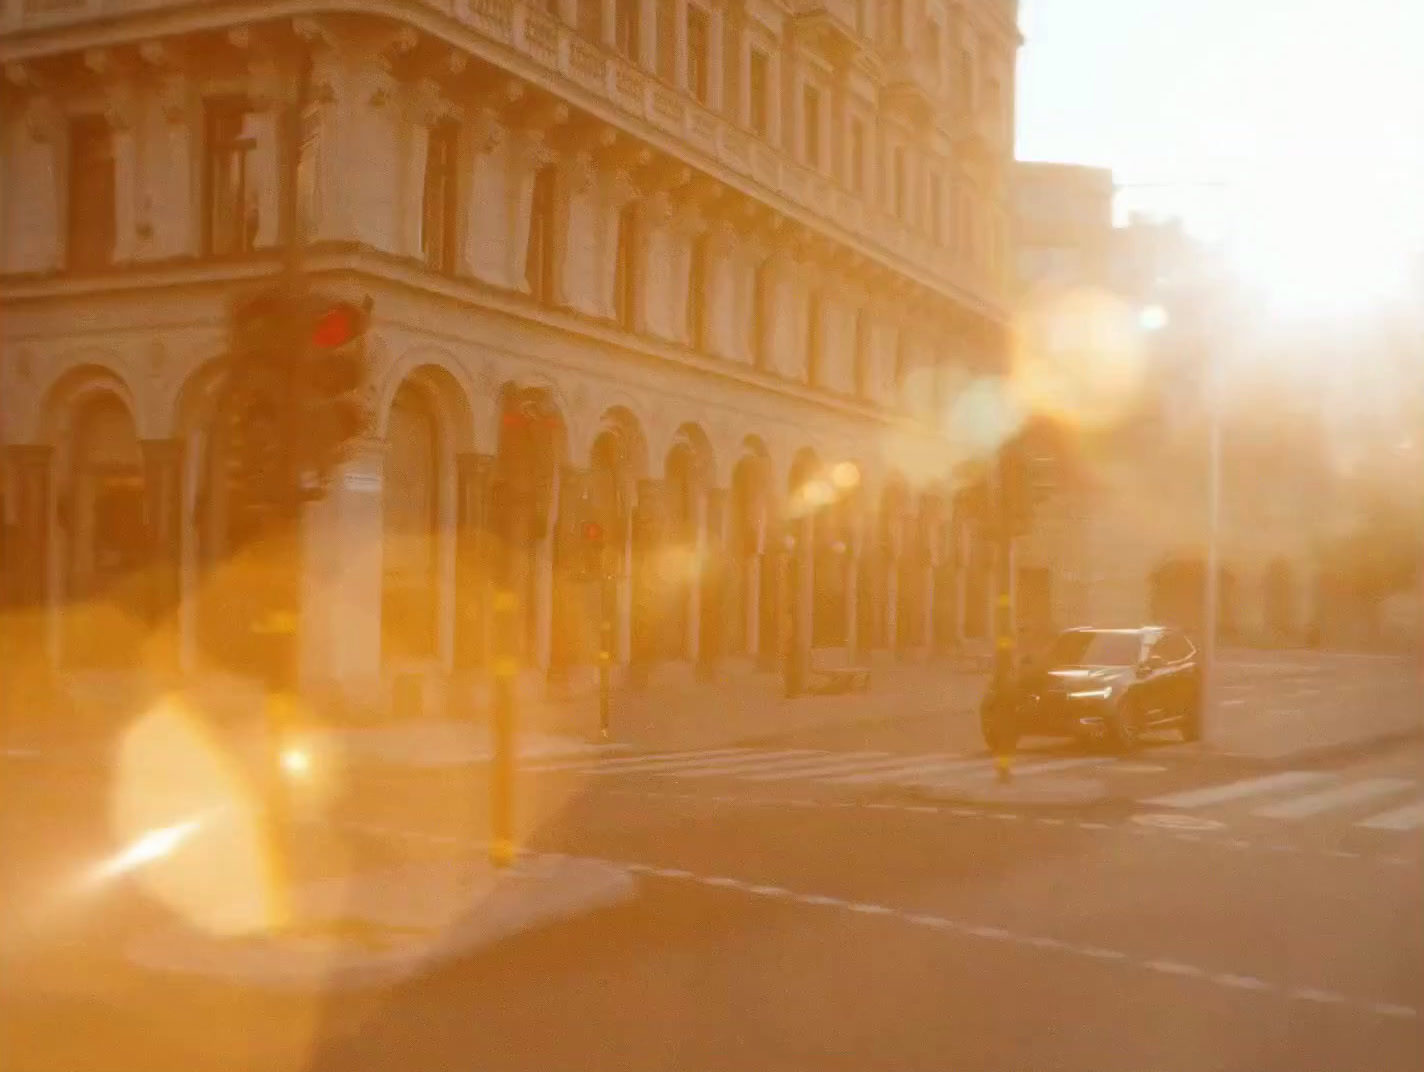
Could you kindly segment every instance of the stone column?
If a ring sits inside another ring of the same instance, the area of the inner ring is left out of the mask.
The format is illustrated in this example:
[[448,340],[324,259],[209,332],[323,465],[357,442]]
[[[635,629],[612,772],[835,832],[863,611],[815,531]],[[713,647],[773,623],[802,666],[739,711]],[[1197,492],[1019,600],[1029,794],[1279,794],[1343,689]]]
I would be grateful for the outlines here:
[[42,720],[53,714],[56,663],[51,634],[49,582],[52,530],[50,509],[53,449],[46,445],[11,445],[3,451],[10,470],[8,513],[13,522],[3,540],[4,559],[0,563],[0,672],[5,677],[0,692],[0,713],[9,725],[30,718]]
[[131,82],[125,81],[110,85],[104,101],[104,115],[109,127],[114,167],[114,236],[113,261],[120,264],[134,260],[137,252],[137,212],[139,196],[139,141],[135,129],[138,112],[134,88]]
[[494,459],[488,455],[470,452],[456,457],[456,550],[454,604],[455,613],[454,666],[458,671],[486,665],[489,637],[489,548],[488,533],[490,498]]
[[53,449],[46,444],[9,445],[5,450],[11,474],[9,511],[13,521],[10,538],[6,540],[4,570],[0,577],[6,605],[10,607],[40,609],[47,603],[52,531],[50,507]]
[[177,439],[141,441],[144,475],[144,511],[149,543],[148,559],[150,624],[158,667],[164,671],[176,669],[178,632],[176,616],[180,595],[181,569],[182,479],[184,443]]
[[686,31],[687,21],[687,0],[661,0],[672,4],[674,13],[675,54],[674,83],[685,92],[688,88],[688,44]]
[[638,62],[646,71],[655,72],[657,68],[658,43],[657,38],[657,5],[660,0],[638,0],[639,8],[639,51]]
[[792,601],[789,611],[790,635],[788,639],[791,657],[797,664],[798,675],[803,686],[812,646],[813,632],[813,612],[816,580],[815,551],[816,524],[814,515],[809,514],[791,523],[791,530],[796,536],[790,564],[790,597]]
[[589,488],[588,470],[565,465],[560,470],[558,504],[553,533],[553,611],[550,668],[552,674],[564,674],[572,667],[589,663],[596,632],[590,632],[591,624],[596,631],[596,620],[590,615],[592,586],[581,574],[581,526],[587,516]]
[[663,489],[660,482],[653,480],[639,480],[638,495],[631,526],[632,530],[630,665],[635,682],[643,683],[653,663],[657,662],[661,654],[662,592],[658,569],[658,557],[664,530],[664,512]]
[[860,586],[861,560],[864,544],[864,517],[856,516],[852,521],[843,558],[845,577],[846,646],[853,662],[863,662],[862,649],[866,638],[862,637],[860,629]]
[[42,273],[57,270],[63,262],[62,222],[64,214],[61,208],[63,161],[67,151],[65,123],[59,106],[50,96],[31,92],[15,110],[21,112],[21,121],[11,126],[4,149],[7,160],[4,199],[0,202],[5,238],[0,244],[0,264],[5,271]]
[[728,582],[730,559],[727,553],[726,534],[729,494],[727,490],[713,488],[705,494],[703,548],[701,559],[700,584],[700,620],[698,633],[697,668],[699,678],[710,681],[715,677],[717,666],[725,652],[726,612],[725,588]]

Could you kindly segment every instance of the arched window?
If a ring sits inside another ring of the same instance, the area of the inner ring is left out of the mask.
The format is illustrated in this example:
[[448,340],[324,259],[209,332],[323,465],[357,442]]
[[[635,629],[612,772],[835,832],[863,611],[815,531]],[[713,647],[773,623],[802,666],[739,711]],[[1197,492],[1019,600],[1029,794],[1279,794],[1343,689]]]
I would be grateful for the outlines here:
[[143,567],[147,551],[142,462],[133,419],[119,398],[105,392],[86,401],[75,410],[69,445],[71,452],[68,483],[60,498],[59,521],[68,536],[65,591],[70,628],[66,632],[66,660],[78,665],[130,665],[141,639],[145,610]]
[[438,419],[430,396],[414,384],[405,384],[398,391],[389,416],[383,492],[383,571],[382,622],[383,654],[388,658],[432,657],[436,652],[441,478]]

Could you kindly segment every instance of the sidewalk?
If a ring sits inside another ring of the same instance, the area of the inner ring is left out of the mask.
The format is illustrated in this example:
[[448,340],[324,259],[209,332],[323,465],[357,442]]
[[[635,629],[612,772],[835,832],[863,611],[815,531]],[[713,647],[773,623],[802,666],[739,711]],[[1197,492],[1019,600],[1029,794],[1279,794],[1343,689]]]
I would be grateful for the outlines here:
[[[684,750],[764,743],[808,731],[875,722],[936,718],[962,721],[969,733],[965,746],[978,747],[977,721],[972,718],[986,681],[984,675],[959,673],[942,663],[899,664],[875,671],[868,691],[835,695],[805,694],[795,699],[784,698],[780,674],[748,673],[729,674],[714,683],[695,683],[689,674],[668,673],[642,690],[625,687],[612,691],[609,740],[600,736],[597,696],[582,696],[566,700],[520,701],[516,716],[519,756],[526,760],[623,749]],[[492,755],[491,732],[483,712],[467,720],[425,720],[325,730],[317,736],[318,745],[336,749],[347,761],[431,767],[445,767],[485,761]]]
[[549,854],[523,856],[504,872],[493,869],[482,854],[463,853],[457,858],[408,862],[395,868],[322,878],[302,885],[294,892],[300,927],[276,932],[224,937],[187,925],[175,917],[166,925],[140,935],[127,946],[129,961],[151,970],[256,987],[318,992],[385,985],[535,927],[625,901],[635,894],[635,881],[627,870],[598,860]]

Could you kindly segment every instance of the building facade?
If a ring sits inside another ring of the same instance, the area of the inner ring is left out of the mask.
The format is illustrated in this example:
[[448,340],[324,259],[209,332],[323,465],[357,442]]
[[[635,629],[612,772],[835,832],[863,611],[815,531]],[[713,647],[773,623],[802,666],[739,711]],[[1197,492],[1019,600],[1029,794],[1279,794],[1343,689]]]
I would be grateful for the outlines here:
[[1015,302],[1022,320],[1030,321],[1045,307],[1064,317],[1094,319],[1100,327],[1052,332],[1069,340],[1046,360],[1078,385],[1105,379],[1115,388],[1114,404],[1099,411],[1069,407],[1067,426],[1078,460],[1073,476],[1048,488],[1032,533],[1021,543],[1017,562],[1019,615],[1031,632],[1069,623],[1122,625],[1158,620],[1201,632],[1210,507],[1208,492],[1209,369],[1218,362],[1223,451],[1218,545],[1221,562],[1218,632],[1227,642],[1302,643],[1313,613],[1317,551],[1332,522],[1327,508],[1329,463],[1316,386],[1285,354],[1271,354],[1257,327],[1240,312],[1244,298],[1213,277],[1209,253],[1184,233],[1179,223],[1140,219],[1113,226],[1113,178],[1107,170],[1068,165],[1019,163],[1015,171],[1014,223],[1018,274]]
[[96,0],[7,0],[0,8],[0,228],[0,441],[4,446],[5,592],[12,604],[38,609],[45,657],[68,676],[131,666],[140,644],[189,675],[219,664],[240,583],[230,576],[222,438],[215,433],[227,302],[275,273],[296,228],[309,275],[323,287],[373,299],[371,429],[325,499],[305,508],[301,664],[307,687],[360,706],[379,706],[405,684],[426,708],[458,696],[489,667],[492,584],[486,540],[493,473],[510,463],[510,414],[535,414],[534,472],[548,504],[531,516],[517,571],[520,659],[531,677],[577,680],[595,663],[597,589],[573,567],[578,519],[599,517],[618,546],[613,660],[638,667],[776,666],[788,644],[914,654],[956,641],[977,559],[956,516],[950,404],[974,378],[999,375],[1005,344],[1010,263],[1006,195],[1012,148],[1016,14],[1012,0],[394,0],[283,6],[281,18],[236,5]]

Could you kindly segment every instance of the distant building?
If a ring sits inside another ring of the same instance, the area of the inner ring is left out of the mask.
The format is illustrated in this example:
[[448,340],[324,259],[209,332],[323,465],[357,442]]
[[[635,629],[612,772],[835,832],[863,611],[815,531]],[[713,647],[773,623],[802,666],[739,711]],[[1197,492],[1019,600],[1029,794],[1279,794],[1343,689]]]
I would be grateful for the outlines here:
[[[1018,313],[1027,321],[1069,292],[1092,293],[1094,310],[1110,321],[1108,339],[1037,355],[1072,383],[1104,358],[1094,347],[1114,346],[1109,362],[1131,369],[1136,387],[1103,422],[1067,423],[1073,458],[1041,505],[1035,527],[1017,550],[1017,601],[1022,630],[1031,635],[1074,622],[1108,625],[1163,621],[1201,632],[1207,532],[1207,377],[1210,358],[1255,353],[1259,344],[1238,308],[1241,299],[1210,276],[1207,255],[1175,222],[1133,218],[1125,227],[1113,227],[1111,175],[1105,170],[1064,165],[1019,163],[1014,186]],[[1283,643],[1299,641],[1311,612],[1314,540],[1320,531],[1309,481],[1321,472],[1322,435],[1318,417],[1279,388],[1274,396],[1237,367],[1227,390],[1222,481],[1220,633],[1226,640]]]

